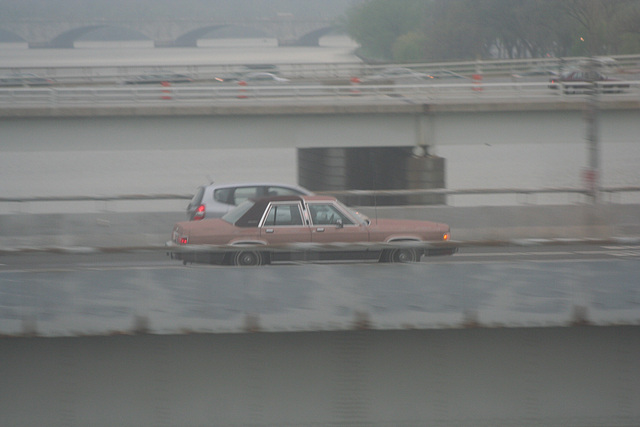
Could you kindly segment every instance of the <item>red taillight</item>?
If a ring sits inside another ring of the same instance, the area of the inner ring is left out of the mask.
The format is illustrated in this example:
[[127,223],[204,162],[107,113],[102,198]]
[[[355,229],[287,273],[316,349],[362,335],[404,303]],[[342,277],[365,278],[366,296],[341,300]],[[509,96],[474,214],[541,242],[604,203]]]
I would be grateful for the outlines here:
[[205,216],[205,205],[199,205],[194,214],[193,220],[200,220],[204,218]]
[[188,238],[186,237],[180,237],[179,242],[182,245],[184,245],[188,243]]
[[448,233],[444,233],[443,236],[443,241],[446,241],[450,239],[450,233],[446,232]]

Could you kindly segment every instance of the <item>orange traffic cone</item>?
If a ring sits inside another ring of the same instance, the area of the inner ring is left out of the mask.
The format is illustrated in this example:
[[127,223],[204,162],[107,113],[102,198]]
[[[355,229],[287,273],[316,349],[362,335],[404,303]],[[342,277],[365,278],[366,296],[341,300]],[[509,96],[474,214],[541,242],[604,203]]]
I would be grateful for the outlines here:
[[248,98],[246,91],[247,82],[243,80],[242,80],[238,82],[239,87],[240,85],[240,90],[238,96],[236,97],[240,99],[244,99]]
[[170,86],[171,86],[170,82],[164,81],[161,84],[163,88],[162,90],[162,94],[161,99],[166,100],[171,100],[172,98]]
[[473,74],[472,77],[473,83],[472,90],[477,92],[481,92],[483,90],[482,85],[482,75],[478,74]]
[[350,80],[351,87],[350,92],[351,95],[360,95],[361,93],[359,89],[359,85],[362,81],[357,77],[352,77]]

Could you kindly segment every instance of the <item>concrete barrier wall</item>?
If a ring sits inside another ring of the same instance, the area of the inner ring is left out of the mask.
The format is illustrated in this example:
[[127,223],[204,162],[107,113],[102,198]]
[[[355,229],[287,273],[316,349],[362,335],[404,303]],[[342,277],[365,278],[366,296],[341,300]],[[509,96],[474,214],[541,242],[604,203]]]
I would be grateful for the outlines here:
[[137,427],[144,426],[255,426],[328,426],[343,427],[440,426],[462,427],[493,426],[541,426],[626,427],[640,424],[640,365],[637,360],[640,349],[639,327],[613,327],[372,331],[231,334],[153,335],[71,338],[25,338],[0,340],[0,371],[6,391],[0,400],[1,425],[10,427],[53,426]]
[[[448,223],[451,227],[454,240],[468,241],[474,240],[547,239],[562,239],[601,238],[640,236],[640,205],[626,205],[605,204],[597,206],[585,205],[537,206],[496,206],[462,207],[432,206],[361,208],[374,221],[376,217],[385,218],[424,219]],[[131,247],[163,245],[169,238],[174,223],[185,219],[184,212],[127,213],[103,212],[77,214],[22,214],[0,215],[0,248],[49,247]]]

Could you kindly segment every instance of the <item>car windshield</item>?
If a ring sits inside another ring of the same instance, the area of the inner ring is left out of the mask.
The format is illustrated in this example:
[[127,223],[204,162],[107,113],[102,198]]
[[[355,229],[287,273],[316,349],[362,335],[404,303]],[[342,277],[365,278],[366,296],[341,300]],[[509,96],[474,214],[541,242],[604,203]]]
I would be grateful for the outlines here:
[[345,211],[350,213],[351,215],[358,223],[368,225],[370,224],[370,219],[365,215],[349,207],[338,201],[336,203]]
[[232,224],[234,224],[247,212],[252,208],[255,202],[251,200],[247,200],[239,205],[234,209],[233,209],[223,216],[222,219]]

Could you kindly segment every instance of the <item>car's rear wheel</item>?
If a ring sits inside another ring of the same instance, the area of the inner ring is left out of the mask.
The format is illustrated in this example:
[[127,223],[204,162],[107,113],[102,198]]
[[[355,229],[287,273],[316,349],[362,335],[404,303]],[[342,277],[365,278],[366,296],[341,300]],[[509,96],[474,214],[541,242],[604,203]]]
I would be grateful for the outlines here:
[[241,251],[234,254],[232,260],[232,264],[238,266],[257,266],[263,264],[263,257],[261,253],[256,251]]

